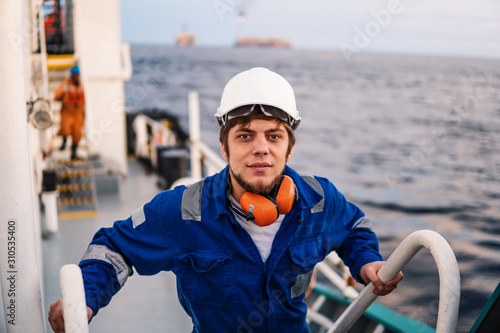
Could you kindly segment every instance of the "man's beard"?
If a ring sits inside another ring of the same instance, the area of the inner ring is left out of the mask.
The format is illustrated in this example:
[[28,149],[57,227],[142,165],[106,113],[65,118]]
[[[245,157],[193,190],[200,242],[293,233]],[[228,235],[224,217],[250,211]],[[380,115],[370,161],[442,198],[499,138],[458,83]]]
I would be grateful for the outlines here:
[[244,180],[243,180],[241,176],[237,174],[230,168],[230,174],[243,189],[248,192],[259,194],[269,194],[280,182],[283,176],[283,171],[268,184],[265,184],[261,181],[254,184],[251,184]]

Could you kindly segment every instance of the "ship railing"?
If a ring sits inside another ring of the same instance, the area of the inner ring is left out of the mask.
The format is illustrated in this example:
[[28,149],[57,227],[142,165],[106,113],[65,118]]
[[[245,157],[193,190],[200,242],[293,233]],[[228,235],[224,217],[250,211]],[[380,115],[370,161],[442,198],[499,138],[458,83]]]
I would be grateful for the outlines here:
[[193,91],[188,94],[189,120],[189,132],[191,171],[191,176],[179,179],[171,185],[172,188],[179,185],[188,185],[200,180],[207,176],[217,173],[225,167],[227,163],[225,160],[220,157],[220,154],[216,153],[201,140],[200,119],[200,115],[199,96],[197,92]]
[[153,168],[157,168],[158,158],[156,148],[158,146],[175,146],[177,138],[174,132],[161,124],[161,122],[155,120],[143,114],[139,114],[135,118],[132,125],[136,136],[136,143],[135,150],[137,158],[142,158],[150,160]]
[[[207,176],[217,173],[225,167],[227,163],[220,155],[203,142],[201,138],[199,97],[198,93],[193,91],[189,93],[188,97],[189,117],[189,132],[190,168],[191,172],[189,177],[184,177],[177,180],[170,185],[171,188],[180,185],[188,185],[200,180]],[[136,137],[135,144],[135,153],[137,157],[151,161],[153,169],[157,168],[159,158],[156,147],[161,146],[175,146],[177,138],[175,133],[165,126],[159,121],[153,119],[143,114],[138,114],[133,121],[133,128]]]
[[199,150],[201,156],[202,162],[205,166],[207,175],[211,175],[216,173],[223,169],[227,165],[226,161],[219,157],[220,156],[216,153],[209,147],[204,143],[202,141],[192,144],[192,148]]

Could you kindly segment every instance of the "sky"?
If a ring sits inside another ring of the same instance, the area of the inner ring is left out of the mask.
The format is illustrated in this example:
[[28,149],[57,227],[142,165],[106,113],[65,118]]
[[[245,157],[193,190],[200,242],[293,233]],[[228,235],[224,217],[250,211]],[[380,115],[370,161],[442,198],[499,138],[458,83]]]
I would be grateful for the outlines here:
[[345,53],[378,52],[446,55],[484,57],[500,59],[500,0],[354,0],[350,1],[326,0],[121,0],[122,30],[122,40],[134,44],[173,44],[175,35],[184,29],[197,35],[197,44],[201,46],[216,46],[231,47],[239,36],[270,37],[289,40],[294,48],[339,50]]

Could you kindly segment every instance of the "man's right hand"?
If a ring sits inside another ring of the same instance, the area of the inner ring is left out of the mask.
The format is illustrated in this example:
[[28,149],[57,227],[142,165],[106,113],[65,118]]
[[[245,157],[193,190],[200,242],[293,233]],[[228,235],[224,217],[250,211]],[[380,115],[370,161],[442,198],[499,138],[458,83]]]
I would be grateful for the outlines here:
[[[51,304],[50,309],[48,315],[48,320],[52,329],[55,333],[61,333],[65,332],[64,320],[62,316],[62,304],[61,299],[60,299],[55,302],[56,303]],[[87,306],[87,312],[88,320],[89,322],[92,316],[92,310],[88,307]]]

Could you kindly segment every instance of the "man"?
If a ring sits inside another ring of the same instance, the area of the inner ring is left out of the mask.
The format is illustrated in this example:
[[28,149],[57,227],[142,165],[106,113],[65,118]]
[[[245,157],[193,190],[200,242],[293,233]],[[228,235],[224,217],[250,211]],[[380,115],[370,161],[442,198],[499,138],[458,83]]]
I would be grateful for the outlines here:
[[[255,68],[236,75],[225,87],[216,117],[221,125],[220,133],[221,151],[229,165],[219,173],[188,187],[181,186],[159,194],[125,220],[116,222],[112,228],[104,228],[97,232],[80,264],[84,277],[89,318],[109,302],[113,294],[121,288],[134,267],[139,274],[150,275],[169,269],[177,275],[179,301],[193,321],[193,332],[309,332],[306,320],[307,306],[303,301],[315,264],[323,260],[330,251],[337,251],[357,279],[362,283],[374,282],[376,295],[384,295],[392,291],[403,277],[401,273],[384,285],[375,274],[383,264],[376,238],[361,210],[346,200],[327,179],[300,175],[285,164],[293,154],[295,140],[294,131],[300,123],[293,89],[282,76],[263,68]],[[62,324],[59,301],[51,306],[49,320],[55,332]]]
[[67,138],[70,134],[72,139],[71,154],[71,159],[79,159],[76,153],[79,141],[81,140],[85,114],[84,108],[85,104],[85,98],[83,86],[80,82],[79,78],[80,72],[79,66],[75,65],[70,70],[70,78],[61,83],[56,90],[54,99],[62,102],[60,128],[58,134],[63,137],[63,143],[59,150],[64,150],[67,143]]

